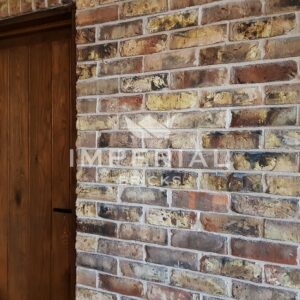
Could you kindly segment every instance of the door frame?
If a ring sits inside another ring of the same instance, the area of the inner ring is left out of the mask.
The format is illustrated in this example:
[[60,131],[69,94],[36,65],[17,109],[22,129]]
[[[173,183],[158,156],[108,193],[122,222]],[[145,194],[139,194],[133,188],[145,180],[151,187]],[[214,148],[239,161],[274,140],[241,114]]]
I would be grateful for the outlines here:
[[73,250],[71,254],[71,276],[70,280],[71,298],[65,300],[75,300],[76,276],[76,251],[75,247],[76,235],[76,187],[77,183],[76,176],[76,141],[77,137],[76,122],[76,44],[75,40],[76,34],[75,18],[76,8],[74,3],[53,8],[46,9],[39,11],[12,17],[0,20],[0,42],[6,39],[36,32],[41,32],[46,30],[70,26],[71,30],[71,34],[70,38],[71,42],[70,65],[71,74],[70,91],[71,98],[70,105],[70,151],[72,148],[74,154],[73,161],[73,165],[70,169],[70,181],[69,185],[70,191],[70,201],[72,208],[71,242],[73,246]]

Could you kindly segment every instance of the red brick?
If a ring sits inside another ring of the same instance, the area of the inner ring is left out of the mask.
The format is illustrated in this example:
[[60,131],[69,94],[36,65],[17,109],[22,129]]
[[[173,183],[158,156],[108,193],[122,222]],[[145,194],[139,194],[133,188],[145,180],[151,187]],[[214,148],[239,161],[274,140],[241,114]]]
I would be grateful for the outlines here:
[[125,59],[117,60],[101,63],[99,69],[99,76],[114,75],[123,74],[140,73],[142,70],[142,58],[133,58],[131,59]]
[[292,38],[283,39],[277,40],[271,40],[266,42],[265,49],[265,58],[270,58],[268,59],[274,58],[278,58],[295,57],[300,56],[300,38],[298,37],[294,37]]
[[142,107],[143,101],[143,97],[141,96],[129,96],[127,97],[122,97],[104,98],[100,100],[100,108],[101,112],[111,112],[115,113],[120,112],[128,112],[140,110]]

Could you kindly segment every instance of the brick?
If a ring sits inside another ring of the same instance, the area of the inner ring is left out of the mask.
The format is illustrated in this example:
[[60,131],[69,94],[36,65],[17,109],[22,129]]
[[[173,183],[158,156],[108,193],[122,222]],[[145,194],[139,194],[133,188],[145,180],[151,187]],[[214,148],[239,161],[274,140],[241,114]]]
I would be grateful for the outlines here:
[[239,173],[203,173],[201,180],[201,188],[205,189],[217,191],[221,191],[244,192],[262,192],[263,188],[261,180],[262,180],[262,176],[260,175],[245,174]]
[[262,13],[262,6],[260,1],[254,0],[248,0],[244,2],[236,1],[231,3],[227,3],[206,8],[203,9],[202,24],[207,24],[226,20],[230,20],[244,18],[253,16],[260,16]]
[[120,268],[122,275],[127,276],[125,277],[130,277],[143,280],[157,282],[166,282],[168,279],[168,269],[164,267],[157,266],[146,264],[139,263],[135,262],[125,261],[120,261]]
[[289,126],[296,125],[297,121],[297,112],[295,108],[260,108],[262,109],[240,110],[232,110],[232,116],[231,127],[248,127],[269,126]]
[[117,189],[114,187],[94,185],[90,185],[80,184],[77,188],[77,192],[78,198],[85,199],[93,199],[97,200],[114,202],[116,201],[117,193]]
[[196,57],[196,53],[195,49],[185,49],[183,50],[173,51],[171,52],[148,55],[144,57],[144,67],[145,71],[150,71],[165,70],[183,68],[192,67],[197,65]]
[[94,43],[95,41],[95,27],[93,27],[89,28],[77,29],[76,34],[76,44],[81,44]]
[[77,217],[96,217],[96,206],[94,202],[80,201],[81,202],[77,202],[76,209],[76,213]]
[[86,167],[79,167],[81,168],[77,168],[77,171],[76,178],[78,182],[95,182],[96,173],[96,169],[91,167],[92,168]]
[[183,228],[190,228],[195,224],[196,220],[196,214],[193,212],[177,211],[162,209],[156,209],[155,208],[147,210],[145,218],[145,222],[148,224],[162,226],[174,227]]
[[139,221],[141,217],[143,212],[142,207],[127,206],[113,205],[101,203],[97,203],[97,212],[99,217],[106,219],[121,221],[137,222]]
[[265,223],[264,237],[268,239],[286,241],[294,242],[295,243],[299,243],[300,241],[300,223],[272,220],[266,220]]
[[180,290],[170,287],[156,285],[152,284],[148,284],[147,287],[147,299],[150,300],[162,300],[166,299],[171,300],[196,300],[191,292]]
[[77,128],[80,130],[99,130],[116,129],[117,125],[117,117],[114,115],[100,115],[98,116],[84,116],[78,117],[77,122]]
[[84,96],[106,94],[113,94],[118,93],[118,80],[114,79],[97,79],[99,80],[95,80],[86,82],[77,82],[77,96]]
[[227,250],[226,245],[227,240],[225,237],[209,233],[194,231],[173,230],[172,233],[171,245],[174,247],[183,248],[193,250],[223,254],[226,254]]
[[185,31],[178,32],[171,34],[170,41],[170,49],[177,49],[209,45],[225,41],[227,33],[227,27],[224,25],[213,25],[215,26],[210,26],[192,29]]
[[265,267],[265,273],[266,281],[267,283],[272,285],[285,287],[289,288],[300,289],[300,270],[299,269],[293,268],[284,267],[267,265]]
[[238,235],[258,237],[261,237],[263,233],[263,220],[261,219],[245,217],[224,215],[220,214],[207,214],[201,213],[200,220],[205,231],[216,232]]
[[137,93],[154,91],[161,90],[168,87],[168,75],[166,74],[156,74],[154,75],[138,76],[126,78],[121,79],[121,91],[125,93]]
[[142,142],[141,138],[137,137],[131,133],[123,132],[114,132],[112,133],[102,133],[99,138],[98,141],[98,147],[103,148],[107,147],[120,148],[137,148],[142,146]]
[[284,176],[271,176],[267,175],[266,177],[267,189],[267,193],[278,195],[287,196],[292,196],[299,197],[300,195],[300,177]]
[[298,130],[269,130],[265,132],[265,148],[268,149],[282,148],[287,149],[300,149],[300,131]]
[[297,38],[292,38],[277,40],[271,40],[266,42],[265,49],[265,58],[270,58],[268,59],[274,58],[278,58],[295,57],[300,56],[300,41],[299,37],[295,37]]
[[96,147],[96,136],[95,132],[86,132],[78,131],[76,143],[76,147],[80,148],[83,147],[91,148]]
[[120,43],[120,52],[121,56],[128,56],[143,55],[157,53],[165,50],[167,46],[167,35],[155,35],[157,36],[152,36],[143,38],[135,39],[130,39]]
[[193,172],[168,171],[163,171],[147,170],[146,173],[146,184],[149,186],[165,187],[174,188],[196,188],[197,182],[197,174]]
[[292,300],[290,299],[296,300],[297,296],[295,293],[287,291],[255,286],[257,285],[251,285],[246,283],[238,282],[233,282],[232,290],[233,296],[236,299],[265,299],[272,300],[270,299],[287,300]]
[[142,109],[143,103],[143,97],[141,96],[124,96],[126,97],[121,97],[105,98],[101,99],[100,104],[100,108],[101,112],[127,112],[136,111]]
[[118,47],[117,43],[106,43],[108,44],[103,44],[91,46],[87,46],[79,48],[77,51],[77,57],[78,61],[92,61],[96,60],[112,58],[116,57],[118,51]]
[[1,1],[0,6],[0,17],[3,18],[9,16],[8,7],[8,2],[6,1]]
[[227,291],[226,284],[222,279],[211,277],[207,275],[197,273],[193,273],[189,271],[173,270],[171,274],[171,284],[180,287],[193,290],[215,295],[227,295]]
[[167,230],[164,229],[147,226],[130,224],[121,224],[119,231],[119,236],[121,239],[139,241],[149,243],[159,244],[163,245],[167,244],[168,234],[167,235]]
[[297,10],[300,10],[300,3],[296,0],[267,0],[266,3],[266,9],[267,13],[271,13],[286,12],[290,11],[293,12]]
[[99,71],[98,76],[114,75],[123,74],[127,74],[138,73],[142,71],[142,58],[134,58],[132,59],[125,59],[117,60],[101,63],[99,67]]
[[167,10],[168,4],[167,5],[167,0],[135,0],[123,4],[121,5],[120,14],[121,18],[126,18],[144,15],[152,14],[162,12],[166,10]]
[[242,152],[238,152],[232,154],[233,167],[237,170],[258,170],[267,171],[290,172],[299,172],[298,161],[298,155],[294,154],[274,153],[248,152],[246,153]]
[[231,198],[231,208],[234,212],[242,214],[272,218],[281,218],[283,219],[294,218],[298,215],[299,205],[298,200],[294,199],[281,199],[265,197],[253,196],[233,194]]
[[262,104],[262,96],[260,92],[257,88],[244,88],[242,89],[221,90],[215,91],[203,91],[200,95],[200,106],[206,108],[212,107],[235,106],[245,106],[258,105]]
[[198,88],[210,86],[216,86],[221,85],[226,83],[228,74],[226,69],[223,68],[221,69],[195,70],[189,71],[184,71],[173,73],[171,79],[171,89],[177,89]]
[[213,111],[207,112],[192,112],[176,113],[170,114],[172,122],[169,126],[171,128],[182,129],[205,128],[225,128],[226,124],[226,112],[222,111],[218,112]]
[[295,14],[288,14],[290,15],[278,16],[279,17],[262,18],[254,21],[240,22],[230,24],[230,40],[233,41],[250,40],[254,39],[265,38],[283,35],[288,33],[292,31],[296,26]]
[[77,79],[79,80],[83,80],[92,78],[96,77],[96,71],[97,65],[95,64],[79,64],[81,65],[77,65],[76,69]]
[[285,264],[293,265],[297,264],[297,247],[278,243],[273,243],[262,241],[252,241],[233,238],[231,242],[232,255],[240,257],[258,260],[267,262],[271,262]]
[[78,233],[76,237],[76,248],[78,251],[95,252],[96,252],[97,248],[98,238],[95,236],[88,236]]
[[78,220],[77,221],[77,231],[85,233],[94,234],[111,237],[116,237],[117,233],[117,226],[115,223],[102,221],[103,220],[92,220],[80,219]]
[[146,205],[165,206],[167,206],[167,194],[165,190],[154,189],[150,188],[138,187],[128,187],[123,190],[121,197],[122,202],[131,203],[138,203]]
[[182,268],[186,269],[197,270],[197,254],[196,254],[189,252],[177,250],[171,250],[167,248],[161,248],[149,246],[146,246],[146,261],[152,263],[173,267]]
[[98,242],[98,246],[97,251],[100,253],[115,256],[123,257],[138,260],[142,260],[143,258],[143,246],[139,245],[135,243],[132,243],[121,241],[110,240],[101,238]]
[[96,272],[93,270],[89,270],[78,268],[76,272],[77,272],[76,280],[77,284],[82,285],[83,285],[95,288],[96,286]]
[[257,60],[261,58],[261,54],[258,43],[243,43],[241,44],[234,44],[200,49],[200,65],[206,65],[223,64],[248,61],[253,61]]
[[91,290],[79,287],[77,287],[76,290],[76,296],[78,300],[91,300],[89,299],[98,300],[117,300],[116,296],[114,295],[98,291]]
[[212,3],[220,0],[171,0],[171,9],[177,9],[184,8],[192,6],[201,5]]
[[146,102],[146,107],[148,110],[155,111],[160,110],[158,111],[167,110],[185,109],[197,107],[198,101],[198,97],[197,93],[189,92],[181,92],[183,93],[179,93],[157,94],[153,94],[147,95]]
[[286,104],[300,104],[300,85],[298,84],[294,84],[290,85],[286,85],[270,86],[265,87],[265,100],[266,104],[279,104],[277,105]]
[[144,296],[143,295],[143,285],[141,282],[131,279],[124,278],[107,275],[103,274],[99,274],[99,279],[98,284],[100,289],[101,288],[107,290],[125,295],[140,297]]
[[118,20],[118,6],[116,5],[111,5],[113,6],[108,6],[104,7],[96,8],[92,10],[77,11],[76,18],[76,23],[78,26],[82,26],[91,25],[113,21]]
[[212,149],[254,149],[259,148],[260,140],[262,135],[261,131],[243,131],[241,132],[216,132],[205,134],[202,137],[203,148]]
[[103,168],[98,170],[98,178],[100,183],[105,183],[134,185],[138,185],[142,184],[144,180],[143,177],[143,172],[138,170],[130,169],[107,169]]
[[262,270],[261,266],[254,262],[231,258],[227,257],[213,256],[205,256],[201,258],[201,264],[200,268],[201,272],[229,277],[257,282],[262,282]]
[[190,10],[192,11],[178,12],[180,13],[171,14],[149,18],[147,22],[147,27],[148,31],[152,33],[162,31],[166,31],[174,29],[184,28],[186,27],[198,25],[198,11],[196,10]]
[[104,40],[111,40],[127,38],[136,36],[144,34],[143,33],[143,24],[142,20],[134,20],[136,21],[132,21],[119,24],[115,25],[109,25],[101,27],[100,32],[99,39]]
[[76,105],[77,110],[78,114],[83,114],[94,113],[96,112],[97,102],[95,99],[80,99],[82,100],[77,100]]
[[117,259],[106,256],[103,256],[95,254],[85,253],[77,253],[77,258],[76,263],[77,261],[77,266],[85,267],[86,268],[93,269],[101,271],[112,274],[117,274]]
[[179,191],[173,191],[172,196],[172,207],[184,208],[203,211],[227,212],[228,201],[228,197],[227,195],[207,193],[205,192],[201,192]]

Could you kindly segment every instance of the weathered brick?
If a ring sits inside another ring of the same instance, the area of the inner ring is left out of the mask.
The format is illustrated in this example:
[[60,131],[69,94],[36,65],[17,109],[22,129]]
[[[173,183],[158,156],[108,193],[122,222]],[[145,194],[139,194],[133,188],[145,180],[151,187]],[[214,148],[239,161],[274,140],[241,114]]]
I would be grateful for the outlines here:
[[122,202],[133,203],[139,203],[147,205],[163,206],[167,206],[167,194],[165,190],[154,189],[150,188],[138,187],[128,187],[123,190],[121,197]]
[[193,212],[179,211],[175,210],[157,209],[154,208],[152,209],[147,210],[145,218],[145,222],[152,225],[165,226],[171,227],[186,228],[190,228],[195,224],[196,220],[196,214]]
[[163,245],[167,244],[168,234],[167,235],[167,230],[164,229],[147,226],[130,224],[121,224],[119,231],[119,236],[121,239],[130,240],[140,241],[150,243],[161,244]]
[[263,176],[257,174],[257,175],[237,173],[203,173],[201,180],[201,187],[204,189],[219,191],[224,191],[247,192],[263,192],[263,186],[261,181]]
[[143,103],[143,97],[141,96],[124,96],[126,97],[121,97],[105,98],[101,99],[100,104],[100,108],[101,112],[127,112],[136,111],[142,109]]
[[115,25],[109,25],[101,27],[100,32],[99,39],[104,40],[111,40],[127,38],[135,36],[140,35],[143,33],[143,24],[142,20],[134,20],[136,21],[132,21]]
[[211,277],[207,275],[197,273],[193,273],[188,271],[177,270],[173,270],[171,274],[171,284],[180,287],[193,290],[215,295],[227,295],[227,290],[225,281],[219,278]]
[[90,79],[91,78],[96,77],[96,69],[97,65],[95,64],[79,64],[81,65],[77,65],[76,69],[77,79],[80,80]]
[[175,29],[183,28],[191,26],[194,26],[198,24],[198,11],[196,10],[192,10],[190,11],[180,12],[178,13],[160,16],[153,17],[148,19],[147,23],[147,27],[148,31],[152,33],[161,31],[165,31]]
[[188,109],[189,108],[197,107],[198,101],[198,97],[197,93],[193,92],[181,92],[183,93],[179,93],[157,94],[151,94],[147,96],[146,101],[146,108],[151,111],[162,110]]
[[82,47],[77,50],[77,57],[78,61],[91,61],[103,59],[113,58],[117,55],[118,47],[117,43],[106,43],[108,44],[103,44],[91,46]]
[[268,149],[282,148],[287,149],[300,149],[300,131],[298,130],[269,130],[265,132],[265,148]]
[[99,279],[98,284],[99,288],[101,288],[107,290],[125,295],[140,297],[142,297],[144,292],[143,291],[143,285],[141,282],[131,279],[124,278],[112,276],[111,275],[99,274]]
[[278,266],[266,265],[265,268],[265,272],[266,282],[273,285],[286,287],[289,288],[300,289],[300,269],[283,267]]
[[76,5],[77,9],[90,8],[97,6],[99,6],[103,4],[109,4],[115,2],[117,2],[117,0],[76,0]]
[[92,148],[96,147],[96,133],[94,132],[88,132],[78,131],[76,143],[76,147],[80,148],[83,147]]
[[277,105],[286,104],[300,104],[300,85],[298,84],[294,84],[290,85],[269,86],[265,87],[265,100],[266,104],[279,104]]
[[266,9],[267,13],[272,13],[285,12],[289,11],[293,12],[297,10],[300,10],[300,3],[296,0],[267,0],[266,3]]
[[205,256],[201,258],[201,263],[200,270],[203,272],[218,275],[230,277],[247,280],[255,282],[262,282],[262,270],[261,266],[254,262],[237,259],[229,258],[231,257],[209,256]]
[[126,18],[144,15],[152,14],[160,12],[167,10],[168,4],[167,5],[167,0],[135,0],[133,1],[127,2],[122,4],[120,12],[121,18]]
[[205,91],[200,94],[200,107],[212,107],[233,106],[246,106],[257,105],[262,104],[262,96],[260,92],[257,88],[245,88],[241,89],[222,90],[214,91]]
[[83,82],[77,82],[77,95],[80,96],[98,95],[103,94],[113,94],[118,93],[119,88],[118,87],[118,80],[114,79],[100,79],[91,81]]
[[205,192],[201,192],[179,191],[173,191],[172,196],[172,207],[184,208],[203,211],[227,212],[228,201],[228,197],[227,195],[207,193]]
[[112,129],[116,129],[117,125],[117,116],[113,115],[101,115],[97,116],[84,116],[78,117],[77,122],[77,128],[80,130],[99,130]]
[[144,182],[143,176],[143,172],[139,170],[129,169],[107,169],[103,168],[98,170],[98,179],[100,183],[108,183],[123,184],[136,185],[140,185]]
[[195,49],[185,49],[183,50],[173,51],[171,52],[148,55],[144,57],[144,67],[145,71],[150,71],[165,70],[190,67],[196,66],[197,63],[196,58],[196,53]]
[[125,59],[117,60],[101,63],[99,67],[99,71],[98,76],[125,74],[127,74],[138,73],[142,71],[142,58],[134,58],[130,59]]
[[200,46],[204,46],[213,44],[225,41],[227,33],[227,27],[224,25],[213,25],[215,26],[210,26],[192,29],[185,31],[177,32],[172,34],[170,40],[170,49],[176,49],[193,47]]
[[294,196],[299,197],[300,195],[300,177],[284,176],[275,176],[267,175],[266,177],[267,189],[267,193],[285,196]]
[[77,11],[76,17],[76,21],[77,25],[81,26],[98,24],[101,23],[118,20],[118,6],[116,5],[111,5],[113,6],[108,6],[104,7],[96,8],[92,10]]
[[235,44],[206,48],[200,50],[200,65],[207,65],[231,63],[248,61],[252,61],[260,59],[261,54],[258,43],[244,43],[240,44]]
[[197,254],[189,252],[177,250],[172,250],[165,248],[161,248],[149,246],[146,246],[146,255],[147,253],[146,261],[152,263],[168,266],[182,268],[186,269],[197,270],[198,266],[197,265]]
[[111,237],[116,237],[117,233],[117,224],[111,222],[107,222],[100,220],[87,220],[79,219],[77,222],[77,231],[85,233],[94,234]]
[[285,219],[290,218],[295,218],[298,214],[299,209],[299,205],[298,200],[294,199],[280,199],[264,197],[243,195],[233,194],[231,198],[231,207],[234,212],[242,214],[272,218],[281,218]]
[[97,248],[98,238],[95,236],[91,236],[89,235],[87,236],[80,233],[79,232],[76,236],[76,247],[77,251],[96,252]]
[[258,16],[262,14],[262,6],[260,1],[256,0],[248,0],[246,1],[238,1],[230,3],[227,3],[206,8],[203,9],[202,24],[206,24],[226,20],[230,20],[243,18],[253,16]]
[[184,248],[188,249],[193,250],[218,253],[222,254],[226,254],[227,250],[226,245],[227,240],[225,237],[209,233],[194,231],[173,230],[172,233],[171,245],[175,247]]
[[135,243],[131,243],[122,241],[110,240],[101,238],[98,242],[98,246],[97,251],[100,253],[109,255],[123,257],[138,260],[142,260],[143,258],[143,246],[139,245]]
[[206,4],[214,2],[220,0],[171,0],[171,9],[178,9],[193,6]]
[[167,45],[167,35],[155,35],[157,36],[152,36],[143,38],[135,39],[130,39],[120,43],[120,52],[121,56],[131,56],[140,55],[151,54],[155,53],[160,52],[166,49]]
[[97,200],[115,202],[116,200],[117,195],[117,191],[116,187],[103,186],[95,185],[80,184],[77,188],[77,194],[79,198],[84,199],[93,199]]
[[77,202],[76,209],[76,213],[77,217],[96,217],[96,206],[95,202],[79,201],[81,202]]
[[298,159],[298,155],[290,153],[276,153],[246,152],[248,153],[242,152],[232,153],[232,159],[233,165],[236,170],[260,170],[267,171],[290,172],[299,172]]
[[131,77],[127,78],[123,78],[121,81],[121,91],[125,93],[135,93],[148,92],[152,91],[161,90],[168,87],[168,75],[166,74],[156,74],[154,75],[148,75]]
[[173,73],[171,79],[171,89],[182,89],[212,86],[226,84],[228,74],[226,69],[223,68],[221,69],[196,70],[188,71],[184,71]]
[[297,247],[278,243],[273,243],[262,241],[252,241],[233,238],[231,242],[232,255],[240,257],[258,260],[268,262],[272,262],[277,263],[294,265],[297,264]]
[[257,285],[251,285],[246,283],[238,282],[234,282],[236,281],[233,282],[232,291],[233,297],[236,299],[266,299],[270,300],[274,299],[279,300],[296,300],[297,296],[296,293],[287,291],[255,286]]
[[146,173],[146,184],[149,186],[165,187],[174,188],[196,188],[197,184],[197,174],[193,172],[169,171],[165,171],[147,170]]
[[258,83],[277,81],[287,81],[291,80],[295,78],[297,73],[297,64],[293,61],[285,61],[287,62],[272,63],[256,65],[252,65],[239,67],[233,67],[231,75],[231,83],[235,84]]
[[138,222],[140,219],[142,215],[143,212],[142,207],[113,205],[101,203],[97,203],[97,206],[98,216],[105,219],[108,219],[120,221],[125,221]]
[[95,27],[90,27],[92,28],[88,28],[78,29],[76,33],[76,44],[81,44],[94,43],[95,41]]
[[95,182],[96,174],[96,169],[92,167],[78,167],[77,170],[76,178],[78,182]]
[[96,113],[97,102],[96,99],[81,99],[76,101],[76,107],[78,114],[85,114],[92,113]]
[[300,243],[300,223],[295,222],[291,222],[272,220],[266,220],[265,223],[264,237],[268,239],[276,240],[287,241],[298,243]]
[[137,148],[142,146],[142,142],[141,138],[135,136],[134,134],[126,132],[114,132],[112,133],[101,133],[101,134],[98,140],[98,147],[103,148],[107,147],[120,148]]
[[278,58],[295,57],[300,56],[300,41],[299,37],[295,37],[297,38],[292,38],[277,40],[273,40],[267,41],[266,45],[265,46],[265,58]]
[[76,294],[77,300],[92,300],[90,299],[97,300],[117,300],[116,296],[114,295],[98,291],[96,291],[79,287],[77,287],[76,290]]
[[288,14],[290,15],[278,16],[279,17],[262,18],[254,21],[240,22],[234,23],[230,25],[230,40],[232,41],[249,40],[263,38],[272,37],[282,35],[291,32],[296,26],[296,20],[294,14]]
[[86,268],[93,269],[113,274],[117,274],[117,260],[114,258],[109,257],[96,254],[84,253],[77,253],[77,266],[85,267]]
[[124,276],[131,277],[144,280],[156,282],[166,282],[168,278],[168,269],[164,267],[157,266],[146,264],[139,263],[135,262],[125,261],[120,261],[120,268],[121,272]]
[[77,268],[76,280],[77,284],[82,285],[83,285],[95,288],[96,286],[96,272],[93,270],[89,270],[85,269]]

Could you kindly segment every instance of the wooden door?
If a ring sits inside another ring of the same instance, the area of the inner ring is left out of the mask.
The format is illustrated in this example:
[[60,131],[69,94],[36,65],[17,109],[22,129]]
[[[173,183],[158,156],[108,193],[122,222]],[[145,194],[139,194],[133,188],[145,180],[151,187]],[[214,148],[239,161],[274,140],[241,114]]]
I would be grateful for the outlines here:
[[68,25],[53,29],[47,29],[0,39],[0,164],[1,168],[0,179],[0,300],[67,300],[73,297],[72,281],[73,257],[73,234],[72,175],[70,167],[70,150],[72,142],[71,47],[71,29]]

